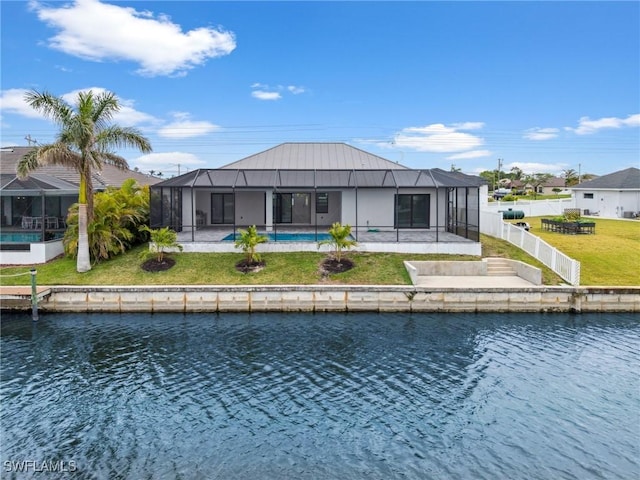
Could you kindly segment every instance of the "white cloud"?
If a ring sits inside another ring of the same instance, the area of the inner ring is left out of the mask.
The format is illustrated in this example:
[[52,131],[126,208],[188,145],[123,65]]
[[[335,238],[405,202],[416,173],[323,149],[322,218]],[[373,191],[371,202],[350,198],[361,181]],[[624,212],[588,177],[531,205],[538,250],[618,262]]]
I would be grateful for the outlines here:
[[[9,89],[1,92],[0,97],[0,111],[3,113],[11,113],[30,118],[46,118],[37,111],[28,105],[23,96],[30,90],[22,89]],[[121,126],[133,126],[143,124],[153,124],[159,121],[151,115],[139,111],[134,108],[134,101],[125,99],[118,98],[120,105],[120,110],[114,114],[113,122]],[[108,91],[101,87],[90,87],[72,91],[61,95],[61,98],[72,106],[76,104],[77,97],[80,92],[86,92],[90,90],[97,95]]]
[[588,117],[580,118],[578,128],[566,127],[565,129],[580,135],[594,134],[603,129],[616,129],[626,127],[640,127],[640,114],[633,114],[635,115],[630,115],[626,118],[608,117],[592,120]]
[[158,130],[158,135],[165,138],[172,138],[176,139],[197,137],[219,129],[219,126],[206,121],[196,121],[190,120],[190,114],[183,112],[176,112],[174,116],[175,121],[163,127]]
[[472,159],[486,157],[492,155],[492,152],[488,150],[474,150],[465,152],[448,156],[445,158],[449,160]]
[[562,165],[556,164],[548,164],[532,162],[514,162],[504,166],[503,171],[510,171],[512,167],[517,167],[521,169],[525,174],[546,173],[559,173],[566,167]]
[[251,92],[252,96],[260,100],[278,100],[282,98],[281,94],[278,92],[270,92],[263,90],[255,90]]
[[194,166],[197,167],[206,163],[205,161],[201,160],[194,154],[182,152],[166,152],[162,153],[152,153],[141,156],[135,159],[130,163],[138,167],[142,170],[147,170],[150,166],[156,169],[168,166],[175,166],[179,165],[187,169]]
[[288,92],[294,95],[298,95],[306,92],[305,88],[301,86],[290,85],[286,87],[282,85],[272,86],[258,82],[251,84],[252,91],[251,94],[254,98],[261,100],[278,100],[282,98],[282,93]]
[[24,96],[29,90],[23,89],[9,89],[0,92],[0,111],[3,116],[7,113],[11,113],[30,118],[37,118],[44,119],[45,117],[26,103]]
[[132,61],[140,65],[137,73],[148,76],[167,75],[184,75],[188,70],[205,63],[208,59],[230,54],[236,47],[234,34],[221,29],[201,27],[183,33],[181,26],[172,22],[169,17],[161,14],[154,17],[153,13],[146,11],[141,12],[129,7],[101,3],[96,0],[76,0],[72,5],[67,4],[57,8],[46,6],[36,1],[29,3],[40,19],[59,32],[49,39],[50,47],[70,55],[94,61]]
[[524,138],[529,140],[538,141],[542,141],[552,139],[557,137],[559,129],[555,128],[539,128],[537,127],[529,129],[524,132]]
[[438,153],[461,152],[473,149],[484,144],[484,139],[460,130],[475,130],[483,127],[484,124],[480,122],[466,122],[453,124],[448,126],[443,124],[433,124],[422,127],[409,127],[402,130],[394,137],[393,144],[399,148],[403,148],[412,149],[417,151]]

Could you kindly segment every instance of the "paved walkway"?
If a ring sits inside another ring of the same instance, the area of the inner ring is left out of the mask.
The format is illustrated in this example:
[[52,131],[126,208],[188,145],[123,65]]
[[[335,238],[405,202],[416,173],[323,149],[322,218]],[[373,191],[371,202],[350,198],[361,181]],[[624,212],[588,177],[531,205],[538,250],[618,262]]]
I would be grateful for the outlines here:
[[481,288],[485,287],[492,288],[509,288],[540,287],[518,276],[513,275],[507,276],[442,276],[432,275],[430,276],[419,276],[417,286],[422,287],[447,288],[461,289],[468,288]]

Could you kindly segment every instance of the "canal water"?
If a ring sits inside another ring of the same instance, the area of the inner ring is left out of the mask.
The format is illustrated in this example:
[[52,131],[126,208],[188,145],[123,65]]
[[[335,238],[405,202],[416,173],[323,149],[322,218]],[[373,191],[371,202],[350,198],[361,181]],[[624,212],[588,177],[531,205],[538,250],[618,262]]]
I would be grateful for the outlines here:
[[[34,324],[27,315],[3,315],[1,326],[0,414],[2,478],[189,479],[631,479],[640,477],[640,322],[637,315],[627,314],[254,314],[138,314],[44,315]],[[58,470],[55,476],[44,475],[41,469]]]

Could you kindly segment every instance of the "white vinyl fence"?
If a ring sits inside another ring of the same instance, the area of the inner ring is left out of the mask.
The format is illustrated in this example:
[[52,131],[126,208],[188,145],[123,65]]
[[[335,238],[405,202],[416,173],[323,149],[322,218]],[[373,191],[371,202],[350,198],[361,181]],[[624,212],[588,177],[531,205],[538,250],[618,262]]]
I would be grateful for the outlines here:
[[502,201],[488,202],[482,209],[487,211],[494,212],[505,211],[510,209],[523,211],[526,217],[547,216],[545,215],[553,216],[562,215],[565,209],[575,208],[575,199],[573,198],[554,199],[550,199],[534,201],[530,200]]
[[573,286],[578,286],[580,282],[580,262],[570,258],[538,237],[523,229],[502,220],[502,213],[483,210],[480,214],[480,229],[481,233],[505,240],[525,251],[548,267]]

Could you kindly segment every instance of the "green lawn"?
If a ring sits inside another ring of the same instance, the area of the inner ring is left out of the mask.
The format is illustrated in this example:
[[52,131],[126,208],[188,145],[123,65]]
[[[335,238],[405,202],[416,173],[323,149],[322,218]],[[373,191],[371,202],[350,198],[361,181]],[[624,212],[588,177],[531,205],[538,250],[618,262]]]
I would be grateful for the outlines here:
[[617,220],[593,218],[596,224],[595,234],[572,235],[551,232],[541,229],[541,219],[554,217],[530,217],[525,219],[531,226],[531,232],[570,257],[581,262],[581,285],[640,286],[640,221],[634,220]]
[[[319,265],[325,254],[313,252],[297,253],[264,253],[266,268],[260,272],[243,274],[235,270],[235,263],[243,258],[243,253],[182,253],[172,255],[177,264],[169,271],[149,273],[142,270],[139,253],[143,247],[138,247],[128,253],[94,266],[90,272],[80,274],[75,271],[75,261],[66,257],[36,266],[38,285],[201,285],[205,284],[232,285],[307,284],[377,284],[382,285],[411,284],[403,264],[403,260],[479,260],[479,257],[464,256],[369,253],[349,252],[349,256],[357,266],[348,272],[324,277],[319,273]],[[532,227],[532,232],[565,253],[581,262],[581,285],[640,285],[640,222],[596,219],[596,235],[565,235],[541,231],[539,218],[526,218]],[[519,260],[542,268],[544,285],[557,285],[565,282],[550,270],[521,250],[505,241],[482,235],[482,257],[497,256]],[[29,266],[16,267],[4,267],[0,269],[2,285],[29,285],[30,276],[4,277],[13,273],[28,272]]]

